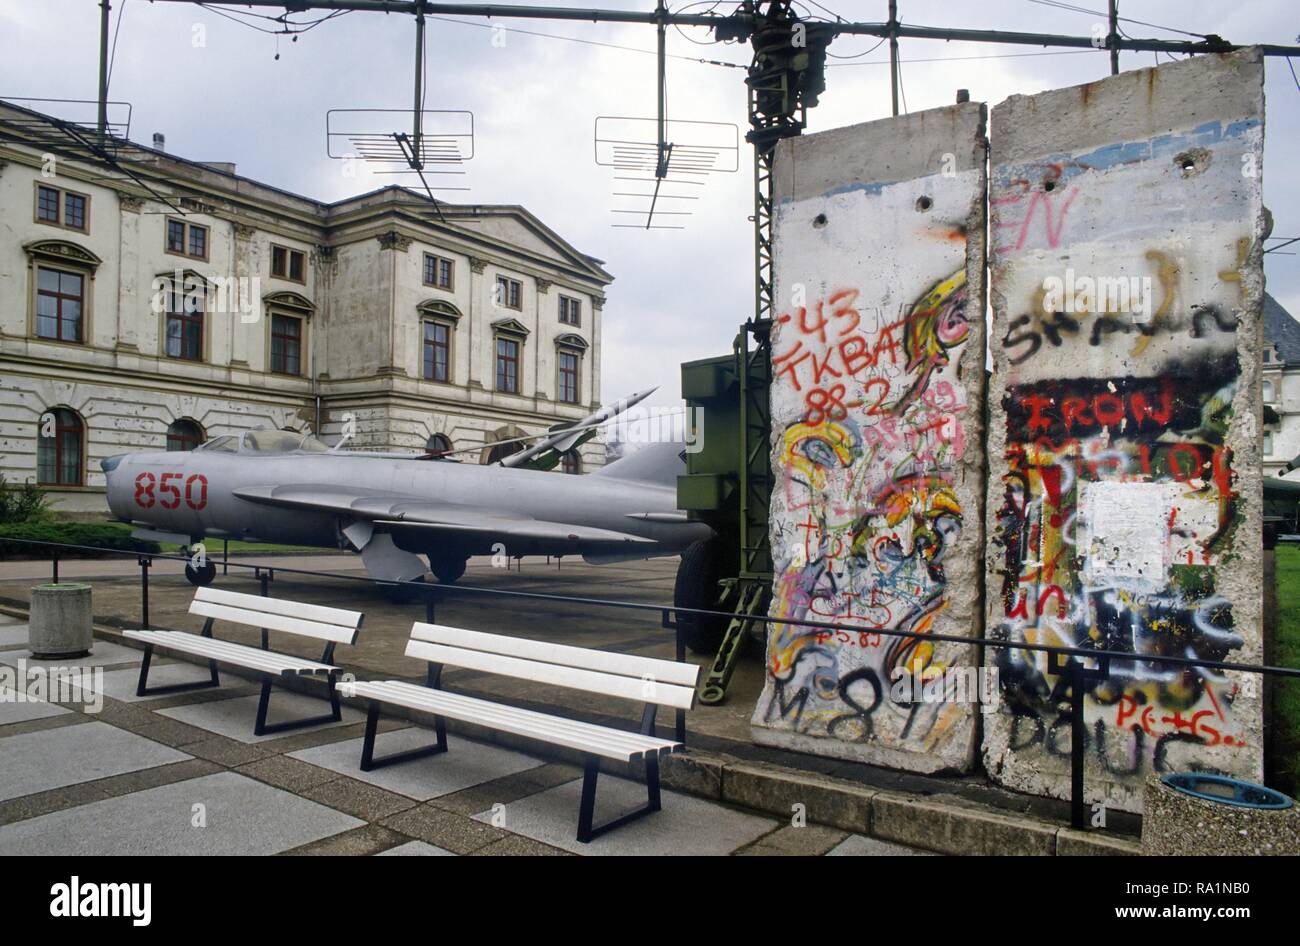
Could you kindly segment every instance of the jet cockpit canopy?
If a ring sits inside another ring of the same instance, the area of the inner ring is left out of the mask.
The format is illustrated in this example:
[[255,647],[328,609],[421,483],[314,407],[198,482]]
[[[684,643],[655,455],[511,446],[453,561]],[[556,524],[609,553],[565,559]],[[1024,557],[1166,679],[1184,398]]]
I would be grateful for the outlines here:
[[234,453],[258,455],[282,454],[298,452],[305,453],[326,453],[331,449],[312,435],[273,429],[259,429],[236,435],[225,435],[209,440],[195,450],[213,453]]

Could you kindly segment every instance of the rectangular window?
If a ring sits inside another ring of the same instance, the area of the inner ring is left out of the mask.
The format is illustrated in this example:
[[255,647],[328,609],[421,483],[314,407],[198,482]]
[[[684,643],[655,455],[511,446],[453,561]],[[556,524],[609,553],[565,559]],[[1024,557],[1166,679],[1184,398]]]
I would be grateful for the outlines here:
[[168,252],[204,260],[208,258],[208,226],[168,218],[166,226],[166,248]]
[[423,358],[424,364],[423,377],[427,380],[442,382],[449,382],[450,327],[445,323],[427,320],[424,324],[424,347]]
[[167,251],[177,253],[184,253],[185,247],[185,225],[182,221],[172,220],[167,221]]
[[305,255],[303,251],[293,250],[282,246],[272,245],[272,258],[271,273],[273,277],[281,278],[300,283],[304,282],[305,264]]
[[173,291],[168,295],[168,310],[166,316],[166,353],[168,357],[201,362],[203,355],[203,329],[204,315],[201,300],[196,293]]
[[450,291],[454,288],[454,264],[452,260],[430,254],[425,254],[423,266],[423,283],[428,286]]
[[302,320],[296,317],[277,314],[272,316],[271,337],[271,370],[276,373],[294,375],[301,375]]
[[60,204],[60,193],[57,189],[38,185],[37,208],[37,220],[58,224],[60,220],[59,208]]
[[73,342],[83,342],[84,275],[39,267],[37,274],[36,336],[42,338]]
[[84,231],[86,227],[85,221],[86,217],[86,200],[84,196],[68,193],[64,199],[65,212],[64,217],[64,225],[69,228]]
[[519,281],[503,276],[497,276],[496,283],[496,296],[495,301],[497,305],[514,309],[521,309],[521,291],[522,287]]
[[496,341],[496,390],[506,393],[518,393],[519,341],[498,337]]
[[562,351],[559,354],[559,401],[566,403],[575,404],[579,402],[579,356],[576,352]]
[[84,195],[39,183],[36,190],[36,221],[56,225],[83,232],[87,232],[88,206],[88,197]]
[[561,295],[559,299],[559,322],[576,326],[580,325],[581,302],[577,299]]

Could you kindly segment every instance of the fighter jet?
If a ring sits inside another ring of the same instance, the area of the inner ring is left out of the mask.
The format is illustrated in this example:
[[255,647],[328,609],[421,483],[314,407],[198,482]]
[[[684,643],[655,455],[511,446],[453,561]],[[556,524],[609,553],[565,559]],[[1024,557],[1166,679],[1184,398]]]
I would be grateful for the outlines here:
[[[224,538],[358,551],[371,577],[386,581],[412,581],[424,578],[423,554],[438,581],[449,584],[461,578],[471,555],[546,556],[580,555],[589,563],[604,563],[673,555],[712,535],[710,527],[690,520],[676,505],[675,477],[685,470],[683,443],[653,443],[589,474],[570,476],[545,471],[564,451],[593,434],[598,426],[650,393],[642,392],[544,437],[541,442],[494,465],[463,464],[444,455],[353,452],[329,447],[311,435],[275,430],[257,430],[211,439],[192,451],[121,454],[103,460],[109,508],[117,519],[134,524],[137,537],[176,543],[190,551],[206,540]],[[215,577],[215,562],[195,554],[185,569],[191,583],[204,586]]]

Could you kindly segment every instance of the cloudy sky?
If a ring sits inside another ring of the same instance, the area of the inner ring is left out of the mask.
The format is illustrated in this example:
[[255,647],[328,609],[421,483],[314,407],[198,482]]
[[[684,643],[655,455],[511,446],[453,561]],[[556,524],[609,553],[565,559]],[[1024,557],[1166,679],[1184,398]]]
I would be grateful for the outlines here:
[[[612,169],[596,165],[593,132],[596,116],[654,116],[655,106],[654,30],[650,27],[526,20],[485,22],[461,18],[429,21],[427,108],[471,110],[475,117],[476,155],[464,180],[471,190],[440,195],[455,202],[523,204],[582,251],[603,259],[615,278],[605,312],[604,397],[660,384],[659,404],[677,401],[680,362],[724,352],[753,305],[750,154],[742,150],[739,173],[711,176],[679,230],[614,228],[623,221]],[[409,108],[413,87],[414,29],[410,16],[354,13],[332,19],[291,41],[250,28],[252,20],[189,4],[114,0],[114,25],[120,18],[109,97],[132,103],[131,138],[147,144],[155,131],[166,133],[167,150],[193,160],[237,162],[239,173],[307,196],[332,200],[392,182],[392,177],[349,176],[326,154],[325,115],[330,108]],[[952,103],[958,87],[992,106],[1009,96],[1091,81],[1109,74],[1106,53],[903,39],[903,91],[911,112]],[[0,0],[0,96],[94,99],[97,79],[98,0]],[[706,30],[669,31],[668,84],[669,116],[682,120],[745,124],[743,71],[695,59],[746,63],[747,47],[709,44]],[[1121,13],[1138,21],[1221,35],[1234,43],[1294,43],[1300,30],[1295,0],[1258,0],[1189,4],[1184,0],[1124,0]],[[1075,0],[1070,10],[1044,0],[985,0],[979,3],[901,0],[901,19],[910,24],[1089,35],[1105,0]],[[1293,160],[1300,142],[1300,87],[1284,59],[1268,60],[1265,194],[1279,236],[1300,236],[1300,175]],[[837,39],[828,73],[826,94],[809,119],[811,132],[884,117],[891,111],[886,48],[870,37]],[[1267,255],[1269,291],[1300,315],[1300,255]],[[828,7],[846,20],[885,20],[886,0],[828,0]],[[1132,22],[1122,24],[1131,37],[1183,38],[1178,33]],[[582,6],[649,10],[653,0],[584,0]],[[1152,53],[1121,55],[1122,69],[1152,65]]]

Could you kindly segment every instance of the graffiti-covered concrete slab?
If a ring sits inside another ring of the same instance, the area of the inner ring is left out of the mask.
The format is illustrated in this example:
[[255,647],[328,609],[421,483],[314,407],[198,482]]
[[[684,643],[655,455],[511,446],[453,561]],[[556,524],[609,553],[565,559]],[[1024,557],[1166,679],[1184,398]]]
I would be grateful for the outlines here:
[[[1264,219],[1260,180],[1263,122],[1262,57],[1250,50],[1129,72],[1088,85],[1011,98],[993,110],[990,241],[993,373],[989,396],[988,631],[990,636],[1093,649],[1260,662],[1261,522],[1258,372]],[[1111,680],[1091,686],[1086,700],[1088,796],[1127,810],[1139,810],[1141,781],[1147,773],[1199,768],[1258,777],[1262,766],[1258,680],[1208,670],[1116,661]],[[1067,797],[1070,737],[1065,688],[1042,656],[1002,653],[998,712],[985,718],[984,761],[994,779],[1016,789]]]
[[771,537],[775,569],[772,616],[837,622],[854,630],[823,632],[787,624],[772,624],[767,640],[767,681],[751,722],[758,743],[921,771],[964,770],[973,763],[978,707],[972,647],[884,635],[882,629],[979,636],[983,484],[985,109],[976,102],[786,140],[778,147],[774,180],[776,326],[773,340],[772,460],[777,479],[773,494]]

